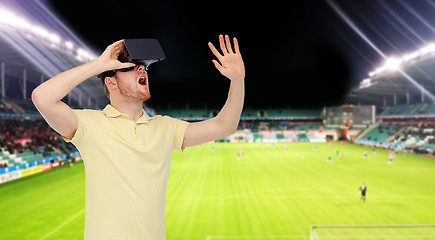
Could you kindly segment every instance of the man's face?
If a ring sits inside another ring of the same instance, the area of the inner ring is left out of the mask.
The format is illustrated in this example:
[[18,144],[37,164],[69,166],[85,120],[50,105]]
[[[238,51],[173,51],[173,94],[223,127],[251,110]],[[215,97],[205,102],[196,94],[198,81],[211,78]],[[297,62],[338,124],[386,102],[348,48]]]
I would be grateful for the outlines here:
[[122,71],[116,70],[116,77],[120,94],[127,99],[135,101],[145,101],[149,99],[151,95],[149,89],[148,77],[144,65],[137,65],[129,71]]

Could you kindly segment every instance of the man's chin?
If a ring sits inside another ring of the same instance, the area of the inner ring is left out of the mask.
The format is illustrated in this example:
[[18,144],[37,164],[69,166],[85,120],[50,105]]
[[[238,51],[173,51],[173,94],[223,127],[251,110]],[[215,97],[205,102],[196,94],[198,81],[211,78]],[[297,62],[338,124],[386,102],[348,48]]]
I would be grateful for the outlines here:
[[130,100],[136,102],[144,102],[148,100],[151,96],[150,94],[139,94],[141,95],[137,95],[133,97],[130,97]]
[[140,100],[143,101],[147,101],[151,96],[152,95],[148,92],[149,93],[141,94],[140,96]]

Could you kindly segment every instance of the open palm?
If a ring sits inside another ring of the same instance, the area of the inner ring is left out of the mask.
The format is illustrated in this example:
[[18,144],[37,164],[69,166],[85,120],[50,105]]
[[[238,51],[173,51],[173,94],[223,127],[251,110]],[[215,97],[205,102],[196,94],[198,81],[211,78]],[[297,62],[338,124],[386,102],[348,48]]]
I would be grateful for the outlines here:
[[212,43],[208,44],[210,49],[217,58],[220,61],[212,60],[215,66],[219,71],[223,75],[232,80],[243,80],[245,76],[245,70],[244,65],[239,49],[238,43],[236,38],[233,39],[234,45],[234,52],[233,52],[230,41],[228,35],[225,35],[225,42],[224,38],[221,34],[219,37],[220,46],[222,54],[216,49]]

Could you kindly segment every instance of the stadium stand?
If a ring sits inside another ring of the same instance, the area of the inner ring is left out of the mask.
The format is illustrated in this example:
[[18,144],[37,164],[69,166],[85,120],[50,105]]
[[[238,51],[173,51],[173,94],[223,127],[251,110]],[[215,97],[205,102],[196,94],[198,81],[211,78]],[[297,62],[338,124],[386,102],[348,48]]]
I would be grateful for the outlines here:
[[369,126],[368,130],[364,131],[355,142],[386,147],[392,146],[404,150],[425,153],[433,153],[435,146],[434,137],[435,139],[435,102],[429,102],[414,104],[402,104],[388,107],[378,118],[378,123],[373,126]]
[[29,106],[28,103],[18,101],[13,105],[8,101],[1,101],[8,107],[2,108],[7,111],[7,116],[3,115],[0,119],[0,174],[20,169],[24,169],[30,167],[49,162],[53,162],[61,160],[67,160],[72,156],[76,156],[78,153],[74,145],[64,142],[60,135],[53,131],[42,118],[41,116],[35,117],[35,114],[26,114],[23,109],[29,109],[22,106]]
[[297,130],[317,130],[321,129],[322,124],[320,123],[312,123],[310,124],[298,124],[294,125],[294,129]]
[[435,115],[435,102],[429,102],[431,103],[423,104],[421,108],[416,111],[416,115]]
[[176,109],[172,110],[162,110],[157,113],[160,115],[165,115],[185,120],[202,120],[206,119],[211,118],[211,110],[203,109],[202,110],[196,109],[188,109],[184,110],[180,109]]
[[243,109],[241,116],[241,119],[252,119],[260,117],[260,115],[259,111],[251,109]]
[[412,105],[404,104],[400,104],[402,105],[397,105],[389,107],[382,115],[385,116],[394,116],[407,115],[411,115],[415,113],[421,106],[421,104],[410,104]]
[[412,125],[408,126],[399,134],[395,138],[393,142],[396,143],[403,144],[411,148],[418,148],[433,149],[435,148],[434,133],[435,125],[431,124],[418,124],[416,125]]
[[[12,170],[14,166],[18,166],[22,168],[30,167],[42,163],[41,160],[48,161],[56,161],[58,156],[70,156],[74,153],[78,153],[73,144],[64,142],[60,135],[51,129],[37,111],[33,104],[30,100],[5,99],[0,101],[0,169],[8,168]],[[242,114],[242,119],[239,125],[239,129],[245,136],[242,140],[255,141],[308,141],[313,138],[321,138],[325,136],[318,136],[315,134],[323,129],[321,114],[321,110],[268,109],[270,110],[245,109]],[[217,115],[218,111],[205,109],[173,109],[156,111],[150,108],[145,109],[152,116],[157,114],[169,116],[189,121],[198,121],[207,119]],[[221,141],[230,141],[232,138],[226,138]],[[72,108],[79,109],[83,109],[73,105]]]
[[361,136],[359,137],[361,138],[369,140],[373,140],[379,142],[385,142],[394,137],[403,127],[403,125],[397,124],[398,125],[388,124],[379,124],[368,132]]
[[[5,99],[0,101],[0,174],[17,169],[22,169],[38,165],[44,162],[55,162],[79,155],[73,144],[64,142],[60,135],[53,131],[38,113],[30,100]],[[349,128],[358,143],[388,147],[392,146],[400,149],[421,152],[432,152],[435,148],[435,117],[435,102],[429,102],[422,104],[418,104],[390,106],[378,117],[377,123],[369,126],[353,126]],[[340,129],[335,126],[324,125],[324,120],[321,114],[322,110],[269,109],[268,110],[246,109],[242,114],[237,133],[219,141],[256,141],[267,142],[290,141],[325,141],[329,139],[339,140],[340,136]],[[217,110],[199,109],[183,109],[155,110],[147,107],[146,111],[152,116],[157,114],[170,116],[192,122],[208,119],[216,115]]]
[[269,109],[271,110],[267,110],[267,117],[271,118],[292,119],[317,119],[321,118],[321,110],[319,109],[310,110],[298,109]]
[[12,109],[9,106],[8,108],[8,104],[6,104],[5,100],[0,100],[0,112],[3,113],[13,113]]

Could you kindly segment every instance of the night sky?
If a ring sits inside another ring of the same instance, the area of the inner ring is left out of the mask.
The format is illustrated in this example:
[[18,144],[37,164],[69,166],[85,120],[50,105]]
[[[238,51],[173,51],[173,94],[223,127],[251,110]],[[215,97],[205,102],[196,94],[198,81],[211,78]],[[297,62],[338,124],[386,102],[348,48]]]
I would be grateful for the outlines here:
[[48,1],[55,12],[80,38],[99,54],[110,44],[120,39],[131,38],[158,38],[165,52],[166,59],[149,67],[151,97],[147,102],[153,108],[184,107],[188,104],[190,108],[221,108],[226,100],[230,81],[221,75],[212,63],[213,55],[206,44],[210,41],[217,46],[219,34],[227,34],[238,39],[246,70],[246,91],[245,106],[257,108],[320,108],[324,106],[333,106],[345,103],[344,96],[382,62],[381,56],[350,27],[331,7],[331,2],[340,8],[385,55],[402,54],[413,51],[434,39],[434,29],[430,24],[434,22],[435,4],[429,0],[406,1],[358,1],[348,0],[327,2],[321,0],[289,1],[148,1],[116,0],[96,1]]

